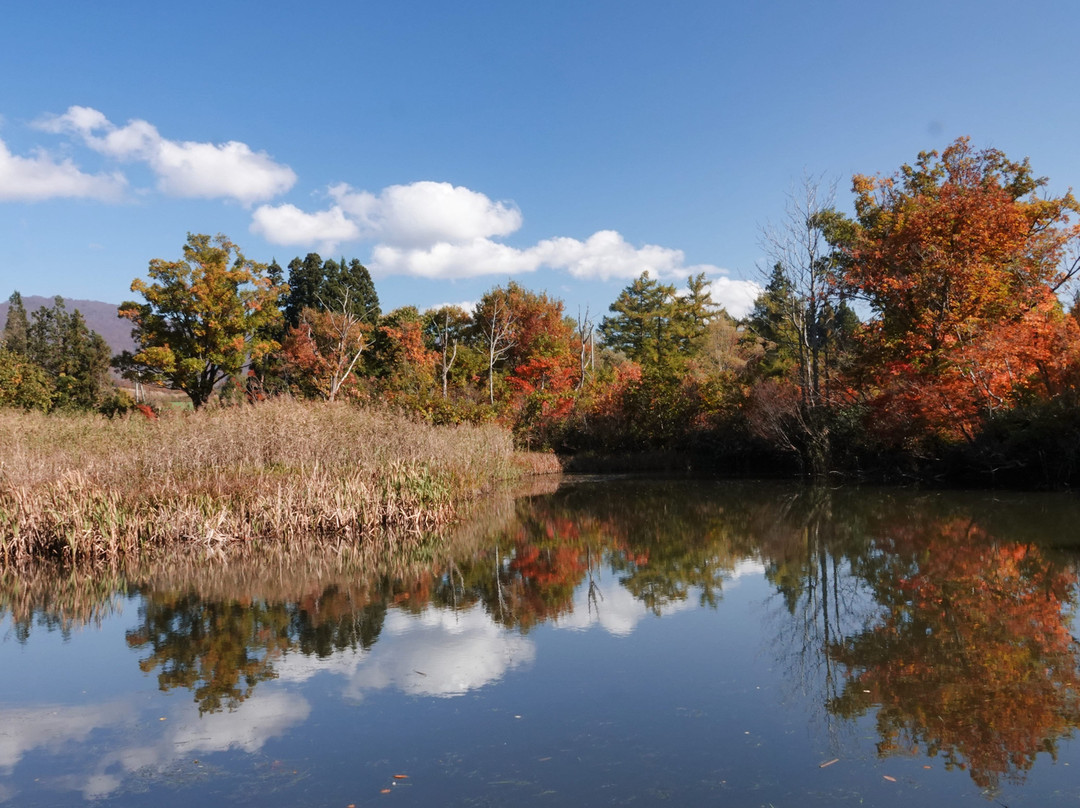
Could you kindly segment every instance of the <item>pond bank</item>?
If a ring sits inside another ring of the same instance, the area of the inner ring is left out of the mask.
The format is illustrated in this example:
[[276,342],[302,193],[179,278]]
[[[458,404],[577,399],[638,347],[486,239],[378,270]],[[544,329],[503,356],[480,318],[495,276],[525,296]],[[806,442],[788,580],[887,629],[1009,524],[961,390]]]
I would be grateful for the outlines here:
[[388,412],[278,400],[253,407],[210,409],[148,421],[137,417],[110,421],[99,416],[0,412],[0,565],[35,558],[70,560],[113,560],[149,548],[178,542],[212,544],[331,535],[366,541],[381,537],[401,541],[451,522],[463,504],[505,479],[558,470],[555,459],[515,453],[508,432],[492,425],[433,427]]

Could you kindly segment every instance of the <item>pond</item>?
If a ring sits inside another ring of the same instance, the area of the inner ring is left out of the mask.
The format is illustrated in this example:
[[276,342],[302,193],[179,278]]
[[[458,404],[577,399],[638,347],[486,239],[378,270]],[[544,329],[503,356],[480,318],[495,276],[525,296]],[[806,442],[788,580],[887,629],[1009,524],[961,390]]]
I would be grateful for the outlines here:
[[212,547],[125,568],[86,570],[25,569],[0,575],[0,803],[21,806],[99,805],[416,806],[712,805],[741,806],[1075,805],[1080,797],[1080,651],[1077,640],[1079,505],[1074,496],[806,488],[777,483],[584,477],[527,497],[497,497],[445,541],[412,544],[381,560],[338,547],[257,548],[226,556]]

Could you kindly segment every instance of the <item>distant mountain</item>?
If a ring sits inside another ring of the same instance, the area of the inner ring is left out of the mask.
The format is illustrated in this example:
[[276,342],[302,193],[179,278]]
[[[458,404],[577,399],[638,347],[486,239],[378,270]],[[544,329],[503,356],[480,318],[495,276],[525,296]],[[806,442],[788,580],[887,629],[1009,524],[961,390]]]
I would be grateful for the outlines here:
[[[107,342],[114,355],[124,350],[133,350],[134,344],[130,335],[132,325],[130,321],[121,319],[117,316],[118,305],[98,301],[63,298],[67,311],[71,312],[77,309],[86,321],[88,328],[100,334]],[[54,299],[38,296],[23,296],[23,303],[28,315],[32,319],[33,312],[42,307],[52,308]],[[0,305],[0,331],[6,321],[9,304],[6,297]]]

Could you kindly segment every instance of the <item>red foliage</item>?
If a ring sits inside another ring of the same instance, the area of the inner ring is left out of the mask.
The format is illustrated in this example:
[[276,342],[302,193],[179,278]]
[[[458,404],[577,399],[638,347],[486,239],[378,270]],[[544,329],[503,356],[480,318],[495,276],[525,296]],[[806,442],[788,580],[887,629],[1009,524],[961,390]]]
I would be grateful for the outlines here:
[[1070,220],[1080,208],[1071,196],[1047,199],[1032,194],[1044,181],[1032,178],[1027,163],[1012,163],[994,149],[975,153],[963,138],[941,153],[923,153],[915,167],[906,166],[893,178],[854,177],[860,226],[849,246],[849,262],[841,280],[848,291],[869,300],[878,315],[864,331],[861,373],[858,380],[875,405],[878,432],[929,433],[952,439],[972,436],[983,416],[1015,403],[1017,392],[1034,384],[1054,385],[1055,361],[1063,346],[1077,343],[1077,329],[1065,320],[1054,291],[1077,266],[1061,268],[1067,250],[1080,236],[1080,226]]

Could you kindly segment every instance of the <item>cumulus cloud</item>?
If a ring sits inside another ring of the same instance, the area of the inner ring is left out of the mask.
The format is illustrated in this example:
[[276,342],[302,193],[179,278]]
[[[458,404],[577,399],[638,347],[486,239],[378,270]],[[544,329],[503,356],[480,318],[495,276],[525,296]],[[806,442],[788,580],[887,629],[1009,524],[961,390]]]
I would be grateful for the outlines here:
[[360,230],[356,223],[346,218],[340,207],[314,213],[307,213],[290,204],[276,206],[264,205],[254,210],[251,231],[262,236],[271,243],[287,245],[295,244],[316,245],[320,252],[333,252],[339,243],[354,240],[360,236]]
[[710,279],[710,293],[714,302],[721,306],[732,316],[736,318],[742,318],[749,314],[753,307],[755,301],[764,289],[755,281],[732,279],[725,276],[721,276]]
[[37,123],[38,128],[49,132],[76,135],[89,147],[100,153],[118,160],[145,162],[156,175],[158,189],[164,193],[180,197],[231,198],[246,204],[267,200],[288,191],[298,178],[290,167],[276,163],[266,152],[255,152],[243,142],[231,141],[222,144],[169,140],[161,136],[156,127],[144,120],[132,120],[121,128],[110,122],[102,112],[91,108],[72,105],[64,115],[46,117]]
[[[311,711],[310,704],[302,696],[285,692],[260,692],[241,704],[233,711],[188,717],[175,723],[170,734],[164,739],[165,759],[198,753],[207,753],[235,748],[255,753],[271,738],[284,735],[294,727],[306,721]],[[133,748],[127,751],[131,757],[125,759],[125,768],[136,770],[147,764],[139,756],[139,749]]]
[[606,230],[595,233],[584,242],[570,238],[559,238],[542,241],[529,251],[535,254],[539,263],[552,267],[565,269],[576,278],[605,280],[634,278],[646,271],[658,278],[681,277],[703,271],[718,271],[715,266],[686,266],[682,250],[665,248],[655,245],[646,245],[640,248],[633,247],[616,231]]
[[497,274],[515,274],[532,272],[539,268],[540,263],[534,254],[487,239],[479,238],[464,244],[438,243],[426,248],[404,248],[389,244],[379,244],[373,249],[370,264],[371,271],[381,275],[404,274],[432,279],[463,278]]
[[335,204],[323,211],[306,213],[289,204],[260,206],[255,212],[251,229],[272,243],[289,246],[318,244],[336,246],[339,242],[361,239],[379,242],[407,256],[421,253],[431,247],[445,244],[465,248],[472,243],[494,244],[489,238],[511,234],[521,227],[521,212],[510,203],[492,201],[484,194],[442,182],[421,181],[408,185],[390,186],[377,195],[341,184],[330,187],[329,193]]
[[681,280],[698,272],[718,277],[713,296],[736,316],[746,312],[760,288],[754,283],[723,278],[724,271],[714,265],[688,265],[683,251],[652,244],[634,246],[615,230],[601,230],[583,241],[567,237],[547,238],[528,248],[513,247],[498,240],[519,230],[523,222],[521,211],[510,202],[497,202],[477,191],[443,182],[423,182],[391,186],[376,194],[339,184],[327,189],[333,204],[324,210],[309,214],[290,204],[263,205],[254,212],[251,230],[277,245],[302,247],[317,245],[320,251],[332,252],[341,242],[359,240],[375,241],[368,267],[379,275],[410,275],[433,280],[530,273],[543,267],[563,271],[580,280],[629,280],[645,272],[665,280]]
[[[61,776],[50,781],[53,787],[81,791],[88,800],[107,796],[123,785],[125,773],[165,769],[177,760],[232,749],[255,753],[270,739],[285,734],[308,718],[312,708],[304,697],[293,693],[260,691],[231,712],[198,715],[194,702],[177,704],[169,711],[168,720],[155,721],[142,701],[126,700],[91,706],[39,706],[0,710],[0,772],[10,773],[27,753],[42,750],[57,754],[73,744],[85,743],[92,733],[98,733],[94,749],[103,749],[90,770]],[[132,743],[131,735],[140,727],[138,743]]]
[[358,192],[343,183],[332,187],[328,191],[341,209],[362,225],[365,237],[372,238],[402,247],[424,247],[439,243],[462,244],[480,239],[510,235],[521,227],[523,220],[518,207],[506,202],[494,202],[484,194],[444,182],[421,181],[407,185],[390,185],[377,196],[365,191]]
[[720,272],[718,268],[706,265],[686,266],[683,251],[650,245],[637,248],[629,244],[617,231],[605,230],[596,233],[584,241],[566,237],[543,240],[533,247],[521,249],[480,237],[457,243],[442,241],[420,248],[407,248],[392,244],[379,244],[373,251],[371,263],[372,270],[385,274],[407,274],[430,278],[461,277],[532,272],[544,266],[569,272],[574,278],[594,280],[631,279],[646,271],[659,278],[682,278],[698,272]]
[[85,174],[69,158],[58,162],[41,149],[29,157],[20,157],[11,153],[4,142],[0,139],[0,201],[38,201],[54,198],[86,198],[110,201],[120,199],[127,184],[121,174]]

